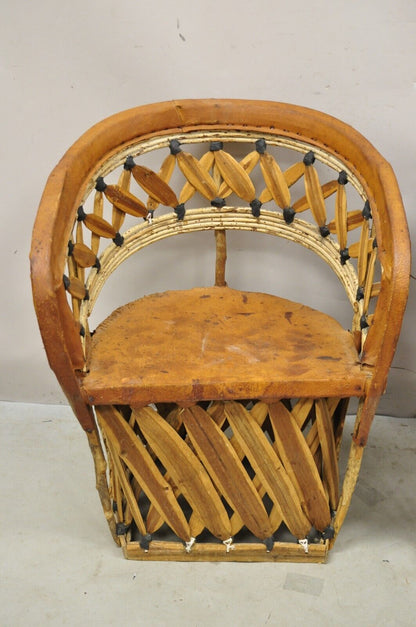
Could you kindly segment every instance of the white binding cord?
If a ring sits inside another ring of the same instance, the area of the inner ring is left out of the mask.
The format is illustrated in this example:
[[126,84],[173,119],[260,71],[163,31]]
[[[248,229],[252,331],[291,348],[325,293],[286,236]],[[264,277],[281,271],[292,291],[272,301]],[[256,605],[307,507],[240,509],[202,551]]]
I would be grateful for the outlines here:
[[191,537],[189,541],[185,543],[185,549],[187,553],[190,553],[192,548],[196,541],[196,539],[195,537]]
[[233,543],[233,538],[231,537],[224,541],[223,540],[223,544],[224,544],[226,548],[226,552],[228,553],[231,551],[229,550],[234,550],[235,546]]

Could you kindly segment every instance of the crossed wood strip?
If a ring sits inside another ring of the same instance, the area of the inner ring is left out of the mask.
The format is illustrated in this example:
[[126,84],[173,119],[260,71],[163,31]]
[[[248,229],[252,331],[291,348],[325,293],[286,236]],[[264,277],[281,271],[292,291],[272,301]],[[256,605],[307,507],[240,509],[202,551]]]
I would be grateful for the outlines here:
[[[74,316],[78,322],[81,303],[89,297],[86,287],[86,272],[93,268],[100,272],[99,250],[101,240],[113,241],[116,246],[123,246],[123,237],[120,232],[126,215],[149,220],[160,205],[173,208],[181,221],[185,216],[185,204],[197,193],[215,207],[221,207],[232,193],[250,206],[255,219],[261,219],[261,205],[271,201],[282,211],[285,221],[290,225],[297,215],[309,211],[321,237],[335,235],[339,244],[341,265],[352,259],[357,259],[358,290],[357,299],[360,303],[360,315],[355,314],[354,329],[365,329],[371,322],[370,301],[379,294],[380,286],[375,280],[377,256],[376,240],[372,231],[370,207],[367,202],[362,210],[348,208],[346,188],[348,177],[342,170],[336,179],[321,183],[312,150],[283,172],[276,159],[268,150],[265,140],[256,140],[255,148],[239,161],[224,149],[220,141],[212,142],[209,150],[198,159],[174,139],[171,143],[171,153],[164,159],[158,173],[128,157],[116,184],[106,184],[102,177],[96,181],[92,211],[86,212],[82,206],[78,210],[76,226],[68,250],[68,276],[64,277],[64,285],[71,297]],[[169,184],[176,167],[186,180],[177,194]],[[258,197],[251,175],[256,167],[260,170],[265,186]],[[302,178],[304,182],[305,196],[292,200],[291,187]],[[335,194],[335,215],[329,222],[326,201]],[[349,242],[349,232],[362,229],[358,241]],[[107,202],[112,209],[111,218],[104,218]],[[145,193],[147,197],[141,201],[139,192]],[[86,233],[90,233],[90,245],[86,240]],[[132,182],[138,188],[132,191]]]
[[[339,499],[337,449],[332,417],[338,405],[338,400],[302,399],[290,410],[281,402],[269,404],[259,402],[249,411],[240,403],[232,401],[214,403],[207,411],[198,405],[184,409],[176,408],[165,419],[150,407],[133,410],[129,423],[116,408],[109,406],[97,406],[97,415],[106,443],[111,469],[112,497],[116,503],[119,519],[128,525],[133,519],[141,536],[155,533],[165,522],[183,542],[188,543],[206,528],[217,538],[226,541],[245,527],[257,538],[266,541],[271,538],[283,520],[294,536],[301,540],[307,536],[312,526],[323,532],[331,523],[331,509],[335,510]],[[142,490],[151,504],[145,519],[138,502]],[[273,503],[272,509],[267,513],[263,500],[266,492]],[[190,516],[185,514],[181,504],[184,497],[193,512]],[[306,424],[311,425],[305,438],[303,432]],[[254,472],[248,472],[246,460]],[[232,510],[231,516],[224,503]]]

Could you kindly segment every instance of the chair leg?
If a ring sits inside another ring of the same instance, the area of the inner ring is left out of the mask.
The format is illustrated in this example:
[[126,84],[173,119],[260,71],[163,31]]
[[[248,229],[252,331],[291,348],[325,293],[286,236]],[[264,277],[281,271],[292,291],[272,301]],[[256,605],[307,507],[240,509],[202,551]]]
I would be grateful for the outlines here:
[[345,519],[346,515],[348,511],[358,478],[361,466],[365,446],[366,442],[366,438],[357,438],[357,434],[359,434],[362,421],[370,424],[373,417],[375,404],[369,397],[360,401],[354,428],[354,434],[351,444],[347,467],[343,483],[341,495],[334,522],[334,528],[335,534],[333,539],[331,540],[330,547],[332,547]]
[[120,547],[120,539],[116,532],[116,524],[109,492],[107,480],[107,464],[103,452],[97,427],[95,425],[93,430],[87,433],[88,441],[93,458],[96,477],[96,486],[101,502],[104,513],[106,519],[112,536],[116,544]]
[[331,540],[330,547],[331,548],[337,536],[344,521],[350,505],[352,497],[358,478],[364,450],[365,447],[358,445],[352,440],[347,468],[343,483],[342,491],[334,522],[334,528],[335,534],[333,539]]

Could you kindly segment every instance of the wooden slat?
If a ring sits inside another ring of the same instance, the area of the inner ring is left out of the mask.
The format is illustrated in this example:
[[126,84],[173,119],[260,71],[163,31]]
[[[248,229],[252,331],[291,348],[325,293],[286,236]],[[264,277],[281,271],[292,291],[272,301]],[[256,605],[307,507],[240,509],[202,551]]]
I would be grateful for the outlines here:
[[317,172],[313,165],[309,165],[305,167],[305,176],[304,174],[306,196],[309,207],[318,226],[324,226],[326,222],[326,210],[324,196]]
[[255,419],[256,423],[261,426],[264,422],[268,414],[269,410],[268,405],[263,401],[259,401],[254,405],[250,411],[250,415]]
[[231,536],[231,528],[229,518],[220,498],[203,466],[179,435],[153,410],[148,407],[135,411],[137,421],[144,435],[166,469],[193,509],[213,534],[224,541]]
[[322,454],[323,468],[323,475],[328,487],[329,500],[331,508],[335,511],[337,509],[339,498],[339,473],[335,441],[332,422],[325,399],[317,399],[315,404],[316,412],[316,421]]
[[270,526],[269,520],[263,504],[239,458],[228,439],[221,430],[203,409],[197,405],[184,411],[183,418],[188,434],[198,455],[218,489],[232,507],[240,516],[245,525],[257,538],[264,539],[271,537],[273,532]]
[[362,227],[359,245],[358,260],[358,280],[359,286],[364,286],[364,283],[367,269],[368,261],[369,247],[368,249],[369,241],[369,225],[368,220],[365,220]]
[[[289,188],[301,178],[304,174],[305,165],[304,165],[303,161],[294,164],[287,169],[283,173],[286,183]],[[266,186],[259,196],[259,200],[263,203],[269,202],[273,198],[270,191]]]
[[[214,404],[206,411],[221,429],[226,418],[224,401]],[[262,402],[258,402],[250,411],[251,415],[259,425],[262,425],[268,414],[268,407],[266,403]],[[270,525],[273,531],[277,530],[283,521],[282,513],[277,504],[274,504],[269,516]],[[233,535],[239,531],[244,524],[237,510],[231,517],[231,526]],[[237,455],[240,462],[245,458],[245,452],[233,435],[229,441]],[[252,481],[254,487],[261,498],[263,498],[266,492],[265,488],[258,477],[255,474]]]
[[[348,232],[357,228],[361,226],[364,221],[361,211],[352,211],[347,213],[347,218],[346,223]],[[336,233],[337,231],[336,223],[335,219],[327,224],[331,233]]]
[[[196,191],[196,189],[188,180],[184,185],[179,195],[179,203],[185,203],[193,196]],[[203,168],[208,172],[213,167],[214,161],[214,156],[213,152],[209,151],[199,159],[199,165]],[[217,189],[217,182],[213,179],[214,183]],[[176,164],[176,158],[175,161]]]
[[[335,193],[338,187],[338,184],[337,180],[333,180],[326,183],[321,187],[324,200],[330,196]],[[309,198],[305,195],[293,204],[293,209],[297,212],[295,213],[300,213],[310,208]],[[333,229],[335,233],[335,220]]]
[[106,198],[117,208],[135,217],[146,217],[148,213],[147,207],[137,197],[126,190],[121,189],[118,185],[107,185],[104,191]]
[[283,173],[286,183],[289,188],[297,182],[304,174],[305,169],[305,165],[302,160],[287,168]]
[[351,211],[347,213],[347,230],[350,231],[355,229],[361,226],[365,220],[364,219],[362,215],[362,211],[358,210],[354,211]]
[[296,488],[304,510],[315,529],[322,531],[330,524],[331,516],[328,503],[323,489],[321,480],[312,454],[306,443],[305,439],[294,418],[281,402],[269,404],[269,413],[275,436],[275,443],[280,458],[293,484]]
[[[226,418],[225,409],[225,403],[221,401],[212,405],[207,412],[221,429]],[[250,414],[254,419],[258,425],[262,425],[268,414],[268,405],[264,402],[257,402],[254,407],[250,410]],[[270,525],[273,531],[277,530],[283,522],[283,516],[278,504],[274,504],[269,515]],[[229,440],[240,461],[244,460],[245,454],[244,450],[240,445],[234,435]],[[231,517],[232,534],[234,534],[242,528],[243,522],[237,511]],[[252,480],[253,485],[262,499],[267,491],[258,477],[255,474]]]
[[69,285],[66,290],[75,298],[81,300],[85,298],[86,294],[86,289],[84,283],[76,277],[73,276],[69,277]]
[[[250,411],[250,415],[254,418],[258,425],[262,426],[269,413],[268,405],[264,402],[261,401],[256,403]],[[283,517],[282,512],[278,504],[275,502],[270,513],[269,518],[271,526],[274,531],[279,528],[283,521]],[[266,490],[258,477],[254,475],[253,484],[256,488],[262,498],[266,492]],[[241,455],[244,456],[244,451]]]
[[[165,521],[155,507],[151,504],[147,515],[146,524],[148,531],[151,534],[157,531]],[[190,535],[193,537],[197,537],[201,534],[205,527],[204,523],[194,510],[189,520]],[[180,489],[176,485],[169,473],[165,473],[164,478],[171,486],[175,496],[178,499],[182,493]]]
[[115,452],[124,462],[133,474],[161,515],[177,536],[187,543],[191,536],[189,526],[183,513],[177,502],[170,485],[165,481],[141,440],[137,437],[118,411],[111,406],[97,406],[96,410],[107,437],[111,442]]
[[[119,232],[124,222],[125,216],[125,212],[113,205],[112,214],[112,224],[117,233]],[[118,187],[124,191],[129,191],[130,187],[131,179],[131,170],[123,168],[118,181]]]
[[371,296],[373,283],[374,281],[375,268],[377,257],[377,249],[373,248],[371,252],[368,264],[366,277],[364,291],[364,301],[363,308],[365,313],[368,311],[369,303]]
[[316,422],[314,422],[308,432],[305,439],[308,446],[313,456],[319,472],[321,471],[322,461],[322,457],[320,449],[320,445],[319,436],[317,428]]
[[[217,188],[214,181],[207,170],[192,154],[181,151],[176,156],[177,162],[179,167],[190,184],[202,195],[209,200],[213,200],[217,195]],[[214,159],[214,155],[210,151],[209,155],[212,160]],[[180,202],[187,202],[184,200],[180,197]]]
[[239,198],[241,198],[250,203],[255,197],[255,188],[249,176],[244,168],[228,153],[222,150],[214,152],[215,163],[219,170],[225,182]]
[[[252,171],[258,162],[260,156],[257,151],[252,151],[241,160],[239,164],[248,174]],[[221,198],[225,198],[229,196],[233,191],[225,181],[223,181],[219,188],[218,196]]]
[[347,200],[346,195],[345,186],[341,184],[338,184],[335,205],[335,223],[337,236],[338,240],[341,250],[347,249]]
[[[146,521],[148,532],[151,534],[161,527],[164,522],[165,522],[151,502]],[[177,433],[182,425],[182,416],[183,410],[177,406],[164,419]],[[189,521],[190,532],[192,537],[197,537],[203,530],[205,526],[194,510]],[[165,471],[164,478],[171,486],[177,500],[182,493],[169,473]],[[156,462],[157,460],[157,456],[151,448],[148,442],[146,446]],[[136,417],[135,412],[132,412],[132,420],[136,423]]]
[[[133,490],[126,476],[125,471],[115,450],[112,441],[108,439],[108,444],[113,461],[114,466],[124,494],[132,515],[140,534],[144,535],[148,533]],[[118,511],[120,512],[122,507],[121,503],[117,502]]]
[[[364,245],[364,241],[355,242],[349,246],[348,251],[349,249],[349,254],[351,258],[360,258],[360,255],[363,255],[363,259],[365,260],[371,252],[373,248],[373,238],[371,238],[366,240],[366,246]],[[367,266],[367,261],[365,261],[363,271]],[[362,278],[365,277],[365,272],[363,272]],[[366,247],[367,251],[366,255],[364,251]],[[364,247],[361,251],[361,244]]]
[[95,264],[97,259],[96,255],[89,247],[84,244],[76,243],[73,248],[72,255],[78,265],[84,268],[90,267]]
[[[98,236],[112,239],[116,236],[116,232],[112,225],[103,218],[97,215],[91,213],[87,214],[83,222],[88,229]],[[92,242],[92,249],[95,253],[93,246]]]
[[214,160],[211,172],[212,177],[217,188],[219,190],[221,185],[225,185],[229,191],[229,195],[233,191],[224,183],[220,172]]
[[76,230],[75,237],[76,243],[84,243],[83,223],[81,222],[83,221],[77,221],[76,226]]
[[[96,191],[94,196],[93,215],[97,216],[98,218],[102,218],[103,216],[104,200],[103,193],[99,191]],[[100,242],[100,234],[91,229],[92,233],[91,238],[91,248],[97,256],[99,248]]]
[[[163,181],[168,184],[170,180],[176,165],[176,159],[174,155],[168,154],[163,161],[158,174]],[[155,211],[160,203],[150,196],[149,197],[147,203],[147,207],[149,211]]]
[[290,192],[285,178],[279,166],[271,154],[267,153],[260,154],[260,165],[265,182],[274,200],[279,207],[283,209],[289,207],[291,201]]
[[138,184],[154,199],[165,206],[169,206],[173,208],[178,205],[178,200],[175,193],[170,187],[160,176],[150,169],[146,167],[138,165],[135,165],[132,169],[133,176]]
[[225,412],[235,435],[257,475],[264,485],[271,499],[277,502],[282,512],[285,521],[291,533],[300,539],[305,537],[309,531],[311,525],[302,511],[300,502],[295,490],[286,472],[271,445],[257,423],[243,407],[237,403],[231,402],[226,405]]
[[[73,255],[68,254],[67,259],[67,266],[68,270],[67,274],[70,276],[77,276],[77,275],[78,266],[76,260]],[[70,244],[70,245],[74,246],[73,242],[71,239]]]
[[291,414],[296,421],[298,427],[302,429],[310,413],[313,406],[314,400],[309,398],[300,398],[292,410]]

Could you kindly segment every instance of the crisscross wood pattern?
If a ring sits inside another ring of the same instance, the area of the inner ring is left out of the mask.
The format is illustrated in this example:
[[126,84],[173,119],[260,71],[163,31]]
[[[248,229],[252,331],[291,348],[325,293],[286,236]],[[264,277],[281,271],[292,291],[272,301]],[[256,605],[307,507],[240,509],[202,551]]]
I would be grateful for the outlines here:
[[211,403],[209,407],[198,405],[166,411],[163,407],[119,410],[111,406],[100,406],[96,408],[106,447],[110,473],[110,492],[122,534],[134,525],[146,551],[166,536],[161,530],[168,528],[171,542],[182,542],[188,549],[201,534],[208,532],[213,540],[225,542],[239,534],[251,534],[250,538],[263,541],[268,550],[272,548],[282,525],[298,540],[312,539],[311,531],[315,529],[315,541],[323,542],[331,524],[333,510],[337,508],[338,490],[337,451],[346,405],[341,399],[303,399],[295,402],[283,401],[268,404],[261,402],[244,404],[233,401]]
[[[92,210],[87,213],[82,205],[78,210],[77,224],[68,248],[68,276],[64,277],[65,287],[71,296],[76,320],[80,321],[80,306],[89,299],[86,271],[92,268],[95,273],[105,272],[98,257],[101,241],[112,240],[110,251],[124,245],[124,239],[120,232],[126,215],[153,222],[154,213],[161,205],[172,208],[177,214],[179,231],[181,222],[188,219],[185,205],[198,193],[204,207],[207,201],[213,206],[206,211],[216,212],[224,207],[232,195],[239,203],[244,202],[253,219],[253,225],[262,220],[261,206],[272,203],[287,225],[296,226],[297,215],[309,213],[316,226],[316,239],[321,239],[335,235],[342,267],[350,260],[356,260],[358,288],[354,306],[353,330],[365,333],[371,323],[370,302],[379,294],[379,285],[375,279],[377,250],[369,203],[365,200],[364,209],[348,208],[347,184],[350,178],[344,170],[335,173],[334,179],[321,183],[317,165],[318,159],[313,151],[305,152],[302,159],[282,170],[274,154],[264,139],[255,140],[255,150],[250,150],[239,162],[232,154],[232,143],[226,151],[221,140],[211,141],[208,151],[197,157],[187,150],[185,142],[171,139],[169,152],[157,173],[145,165],[136,163],[131,155],[126,158],[117,184],[107,184],[101,176],[96,179]],[[217,239],[217,275],[218,284],[225,284],[225,239]],[[169,183],[176,169],[186,180],[176,193]],[[257,191],[254,183],[256,171],[260,173],[265,186]],[[294,227],[288,236],[297,242],[299,236]],[[299,182],[304,179],[304,195],[299,195]],[[332,210],[327,204],[334,195],[336,206]],[[351,240],[352,235],[357,229],[360,234]],[[83,315],[83,335],[87,321]],[[106,266],[111,263],[106,252]],[[357,193],[352,202],[357,203]],[[226,210],[232,211],[233,203]],[[291,193],[296,183],[296,192]],[[299,160],[297,151],[293,155]],[[146,237],[143,231],[139,237]]]

